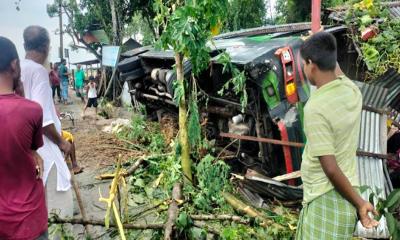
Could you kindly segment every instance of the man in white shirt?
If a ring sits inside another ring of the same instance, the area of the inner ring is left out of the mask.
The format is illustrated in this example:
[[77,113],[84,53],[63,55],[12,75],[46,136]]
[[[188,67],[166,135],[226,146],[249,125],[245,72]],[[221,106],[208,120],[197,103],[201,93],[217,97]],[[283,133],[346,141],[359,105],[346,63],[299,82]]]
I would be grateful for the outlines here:
[[52,90],[50,85],[48,71],[44,68],[43,64],[48,57],[50,40],[47,30],[39,26],[30,26],[25,29],[23,34],[26,53],[25,59],[21,61],[21,78],[24,89],[25,97],[40,104],[43,110],[43,120],[44,146],[37,151],[44,160],[43,182],[46,184],[46,194],[48,213],[54,212],[61,217],[73,217],[73,199],[70,180],[71,176],[69,170],[62,153],[67,154],[71,151],[71,145],[61,137],[61,123],[57,115],[54,103],[52,97]]

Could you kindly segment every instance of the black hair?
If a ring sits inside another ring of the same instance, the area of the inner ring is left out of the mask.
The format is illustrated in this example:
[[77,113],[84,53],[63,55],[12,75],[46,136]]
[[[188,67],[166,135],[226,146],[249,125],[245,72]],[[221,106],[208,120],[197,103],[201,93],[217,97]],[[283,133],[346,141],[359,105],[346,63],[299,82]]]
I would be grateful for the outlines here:
[[36,51],[42,53],[47,53],[49,44],[50,44],[50,40],[48,32],[46,29],[40,26],[29,26],[24,30],[23,34],[24,42],[24,46],[26,51]]
[[19,59],[17,51],[15,45],[8,39],[4,37],[0,36],[0,72],[2,73],[8,71],[10,67],[12,61],[16,59]]
[[326,32],[318,32],[306,40],[301,46],[300,51],[302,58],[308,63],[310,60],[318,66],[320,70],[325,71],[331,71],[335,70],[337,61],[337,45],[335,37],[331,34]]
[[61,59],[60,63],[66,63],[66,59],[62,58],[64,59]]

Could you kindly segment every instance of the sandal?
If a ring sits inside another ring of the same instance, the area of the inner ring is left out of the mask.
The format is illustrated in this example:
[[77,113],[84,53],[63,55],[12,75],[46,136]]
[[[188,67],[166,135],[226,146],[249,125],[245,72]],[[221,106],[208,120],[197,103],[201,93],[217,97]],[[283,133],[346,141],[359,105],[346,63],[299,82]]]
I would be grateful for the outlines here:
[[83,167],[75,167],[74,166],[73,171],[75,175],[83,172]]

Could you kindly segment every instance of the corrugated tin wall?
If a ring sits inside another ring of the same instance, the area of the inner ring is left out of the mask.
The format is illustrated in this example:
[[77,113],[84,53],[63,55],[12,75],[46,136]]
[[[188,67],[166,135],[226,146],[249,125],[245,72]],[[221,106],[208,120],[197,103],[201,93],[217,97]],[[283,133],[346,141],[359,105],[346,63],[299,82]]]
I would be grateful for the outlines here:
[[[359,144],[359,150],[372,153],[382,154],[386,154],[386,149],[387,133],[386,124],[387,116],[364,110],[362,112],[360,129]],[[359,178],[361,186],[369,186],[373,189],[375,193],[380,192],[378,196],[384,199],[392,190],[392,188],[384,160],[377,158],[357,156]],[[363,104],[378,109],[383,109],[388,106],[387,97],[388,90],[381,87],[363,83],[356,83],[360,88],[363,95]],[[356,236],[370,238],[388,238],[389,234],[387,227],[386,221],[383,217],[381,220],[381,224],[376,228],[368,230],[364,228],[358,223],[355,233]],[[367,190],[366,192],[362,193],[362,197],[368,201],[371,190]]]

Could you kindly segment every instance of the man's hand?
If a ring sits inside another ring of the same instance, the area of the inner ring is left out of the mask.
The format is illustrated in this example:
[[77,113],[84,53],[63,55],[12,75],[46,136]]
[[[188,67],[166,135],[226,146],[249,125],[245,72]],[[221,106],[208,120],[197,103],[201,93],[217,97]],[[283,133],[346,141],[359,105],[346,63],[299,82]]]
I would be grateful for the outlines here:
[[357,208],[361,224],[367,229],[375,227],[379,225],[379,222],[374,219],[372,219],[369,215],[370,211],[373,215],[377,216],[378,214],[371,203],[367,201],[364,200]]
[[361,196],[356,192],[347,178],[337,164],[336,159],[334,155],[327,155],[325,156],[320,156],[319,159],[323,170],[330,181],[338,192],[348,201],[354,206],[356,207],[359,215],[360,221],[365,228],[371,228],[377,226],[379,223],[373,219],[370,218],[368,214],[370,212],[374,214],[374,215],[378,215],[373,206],[368,202],[361,198]]
[[37,173],[36,171],[36,179],[42,179],[43,177],[43,173],[44,165],[43,160],[39,154],[35,151],[32,151],[33,156],[35,161],[36,169]]
[[71,152],[71,148],[72,148],[71,144],[67,141],[63,139],[58,146],[60,149],[66,156],[70,154]]

